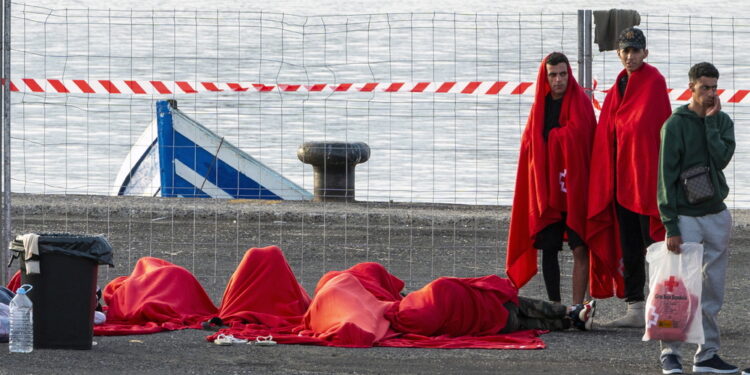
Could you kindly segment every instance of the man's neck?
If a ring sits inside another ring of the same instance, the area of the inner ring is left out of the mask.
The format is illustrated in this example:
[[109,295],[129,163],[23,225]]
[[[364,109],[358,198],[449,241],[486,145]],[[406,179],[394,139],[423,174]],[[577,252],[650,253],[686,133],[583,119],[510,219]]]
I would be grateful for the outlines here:
[[644,66],[645,62],[643,63],[637,68],[632,72],[626,69],[625,70],[628,77],[629,79],[631,75],[634,71],[638,71],[639,70]]
[[690,100],[692,101],[688,104],[688,109],[694,112],[697,116],[701,118],[705,118],[707,110],[705,107],[697,105],[694,101]]

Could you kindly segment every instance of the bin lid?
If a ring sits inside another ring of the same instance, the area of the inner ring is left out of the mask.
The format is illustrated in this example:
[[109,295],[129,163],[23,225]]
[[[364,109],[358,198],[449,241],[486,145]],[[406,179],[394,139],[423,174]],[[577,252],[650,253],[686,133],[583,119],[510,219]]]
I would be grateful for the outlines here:
[[[59,253],[72,256],[76,256],[91,259],[95,261],[99,264],[106,264],[114,268],[112,256],[112,248],[108,241],[101,235],[80,235],[64,233],[41,233],[38,238],[38,250],[39,254],[52,253]],[[11,243],[11,250],[17,252],[24,253],[25,251],[23,240],[23,234],[15,238]]]

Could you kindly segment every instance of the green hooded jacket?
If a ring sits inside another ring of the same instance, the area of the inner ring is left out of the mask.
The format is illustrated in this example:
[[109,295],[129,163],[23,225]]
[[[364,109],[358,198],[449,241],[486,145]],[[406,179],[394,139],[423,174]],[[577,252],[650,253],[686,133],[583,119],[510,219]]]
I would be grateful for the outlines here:
[[[661,143],[659,159],[659,169],[657,191],[657,198],[661,219],[667,231],[667,237],[681,236],[678,226],[678,215],[697,217],[717,213],[727,208],[724,202],[729,190],[723,171],[732,158],[735,148],[733,122],[727,114],[721,111],[714,115],[701,118],[694,112],[688,109],[688,104],[677,108],[667,120],[661,130]],[[689,204],[680,176],[683,171],[696,166],[709,166],[711,179],[715,193],[713,198],[698,204]]]

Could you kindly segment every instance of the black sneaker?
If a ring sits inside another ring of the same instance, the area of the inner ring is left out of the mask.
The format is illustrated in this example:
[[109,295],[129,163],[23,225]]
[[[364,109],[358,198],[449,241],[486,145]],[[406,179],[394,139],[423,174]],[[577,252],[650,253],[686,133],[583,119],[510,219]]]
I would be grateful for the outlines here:
[[747,368],[742,371],[742,375],[750,375],[750,368]]
[[707,360],[695,363],[693,366],[693,372],[700,372],[713,373],[728,374],[735,373],[739,371],[738,367],[728,364],[717,355]]
[[572,320],[574,326],[580,330],[592,330],[593,320],[595,314],[596,300],[591,300],[580,304],[574,305],[573,310],[569,314],[569,316]]
[[682,366],[677,355],[673,354],[669,354],[661,357],[662,367],[662,374],[683,374]]

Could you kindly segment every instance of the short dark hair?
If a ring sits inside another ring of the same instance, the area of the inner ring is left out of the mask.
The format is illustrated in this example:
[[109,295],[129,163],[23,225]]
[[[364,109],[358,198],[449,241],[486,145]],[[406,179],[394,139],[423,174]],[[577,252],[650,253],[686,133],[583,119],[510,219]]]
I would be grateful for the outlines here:
[[554,66],[564,62],[565,63],[569,66],[570,66],[567,56],[560,52],[553,52],[546,57],[545,64],[546,64]]
[[716,67],[712,64],[708,62],[701,62],[692,66],[689,71],[688,74],[690,82],[695,82],[701,77],[715,78],[719,79],[719,72]]

